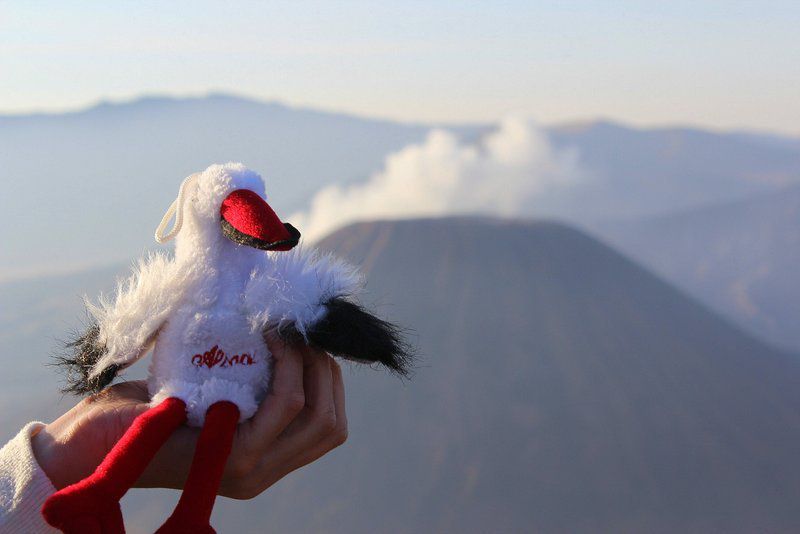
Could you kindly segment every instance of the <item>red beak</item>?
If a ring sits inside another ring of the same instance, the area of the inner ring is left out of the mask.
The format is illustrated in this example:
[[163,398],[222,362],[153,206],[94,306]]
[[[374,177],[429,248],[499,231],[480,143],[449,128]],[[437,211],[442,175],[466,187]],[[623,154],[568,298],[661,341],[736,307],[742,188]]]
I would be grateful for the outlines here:
[[253,191],[245,189],[240,189],[232,192],[225,198],[220,209],[222,230],[224,235],[237,243],[264,250],[288,251],[298,244],[300,236],[300,232],[288,223],[282,223],[279,218],[266,201]]

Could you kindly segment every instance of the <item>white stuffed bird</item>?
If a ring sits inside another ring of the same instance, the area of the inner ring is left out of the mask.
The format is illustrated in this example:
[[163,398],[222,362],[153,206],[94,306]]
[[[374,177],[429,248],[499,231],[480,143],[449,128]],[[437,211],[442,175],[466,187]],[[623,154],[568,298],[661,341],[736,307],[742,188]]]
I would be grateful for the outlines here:
[[[229,449],[237,423],[251,417],[270,386],[270,356],[264,334],[272,329],[285,338],[309,344],[338,356],[364,362],[380,362],[397,373],[406,373],[409,357],[394,326],[374,316],[351,300],[360,287],[360,277],[352,268],[330,257],[295,249],[301,233],[281,221],[265,201],[262,177],[239,164],[215,165],[186,179],[156,232],[156,240],[162,243],[176,237],[174,259],[157,253],[142,261],[133,276],[119,287],[115,299],[88,308],[97,322],[71,346],[73,354],[61,360],[71,371],[68,390],[79,394],[100,390],[152,348],[148,383],[152,408],[140,416],[91,476],[52,495],[42,511],[50,524],[67,532],[124,533],[118,501],[136,480],[163,442],[180,424],[203,427],[195,453]],[[208,523],[227,451],[216,466],[194,464],[177,511],[158,532],[214,532]],[[190,487],[192,480],[204,480],[201,488]],[[174,227],[166,234],[166,227],[174,215]],[[218,480],[208,485],[209,476]]]

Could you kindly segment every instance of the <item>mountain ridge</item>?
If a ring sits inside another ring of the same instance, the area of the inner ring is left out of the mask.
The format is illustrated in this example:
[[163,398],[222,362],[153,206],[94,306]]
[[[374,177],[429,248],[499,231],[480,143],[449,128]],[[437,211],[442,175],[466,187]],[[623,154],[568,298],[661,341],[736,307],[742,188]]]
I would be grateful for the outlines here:
[[0,113],[0,126],[3,120],[16,120],[23,121],[27,119],[79,119],[105,113],[112,114],[126,114],[144,111],[162,111],[170,107],[182,108],[205,104],[227,104],[286,112],[291,112],[331,118],[344,118],[377,124],[416,128],[439,128],[454,129],[489,128],[489,124],[472,122],[456,123],[395,120],[351,112],[316,107],[307,105],[293,104],[277,99],[265,99],[224,92],[211,92],[203,95],[189,96],[179,96],[164,94],[150,94],[123,100],[109,100],[103,99],[78,108],[51,112],[47,111],[9,114]]
[[[195,103],[205,101],[226,101],[334,116],[342,116],[379,123],[389,123],[399,125],[433,128],[455,129],[466,128],[488,129],[493,127],[493,122],[468,121],[464,122],[449,122],[414,120],[404,120],[376,117],[360,113],[301,104],[294,104],[275,98],[264,98],[231,92],[219,91],[211,91],[205,94],[193,95],[173,95],[166,93],[148,93],[125,99],[108,99],[102,98],[88,104],[58,111],[0,112],[0,121],[7,119],[48,118],[67,117],[117,109],[156,106],[168,104]],[[800,144],[800,134],[785,134],[757,128],[717,128],[696,124],[664,124],[638,125],[621,120],[604,117],[590,119],[557,121],[543,125],[548,131],[582,133],[590,129],[609,128],[638,132],[682,133],[697,131],[702,131],[714,135],[737,137],[748,140],[759,140],[768,144],[777,143]]]

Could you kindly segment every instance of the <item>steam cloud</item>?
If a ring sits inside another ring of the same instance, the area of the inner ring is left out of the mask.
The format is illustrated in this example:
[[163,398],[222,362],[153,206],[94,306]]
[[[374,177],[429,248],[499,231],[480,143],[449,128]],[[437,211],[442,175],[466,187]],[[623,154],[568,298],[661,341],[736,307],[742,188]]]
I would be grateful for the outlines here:
[[344,187],[333,185],[320,190],[313,198],[307,212],[294,214],[290,219],[301,228],[306,239],[313,241],[342,226],[352,222],[374,219],[391,219],[473,213],[509,216],[533,214],[535,199],[546,191],[573,183],[583,175],[574,150],[556,150],[550,143],[545,132],[524,120],[513,118],[504,121],[478,144],[462,144],[453,133],[433,129],[423,143],[410,145],[388,156],[383,170],[372,175],[365,183]]

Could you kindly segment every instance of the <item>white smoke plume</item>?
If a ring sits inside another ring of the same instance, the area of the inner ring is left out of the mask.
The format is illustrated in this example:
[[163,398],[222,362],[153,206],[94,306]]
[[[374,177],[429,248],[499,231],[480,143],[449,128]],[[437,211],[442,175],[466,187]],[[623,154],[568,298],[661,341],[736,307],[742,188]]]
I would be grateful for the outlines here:
[[388,156],[383,170],[374,174],[364,183],[343,187],[334,184],[321,190],[313,197],[308,211],[289,217],[302,231],[306,240],[313,241],[340,227],[352,222],[375,219],[391,219],[476,213],[509,216],[534,214],[535,199],[546,191],[573,183],[582,176],[576,151],[557,150],[551,145],[545,132],[524,120],[513,118],[504,121],[478,144],[462,144],[452,132],[433,129],[423,143],[410,145]]

